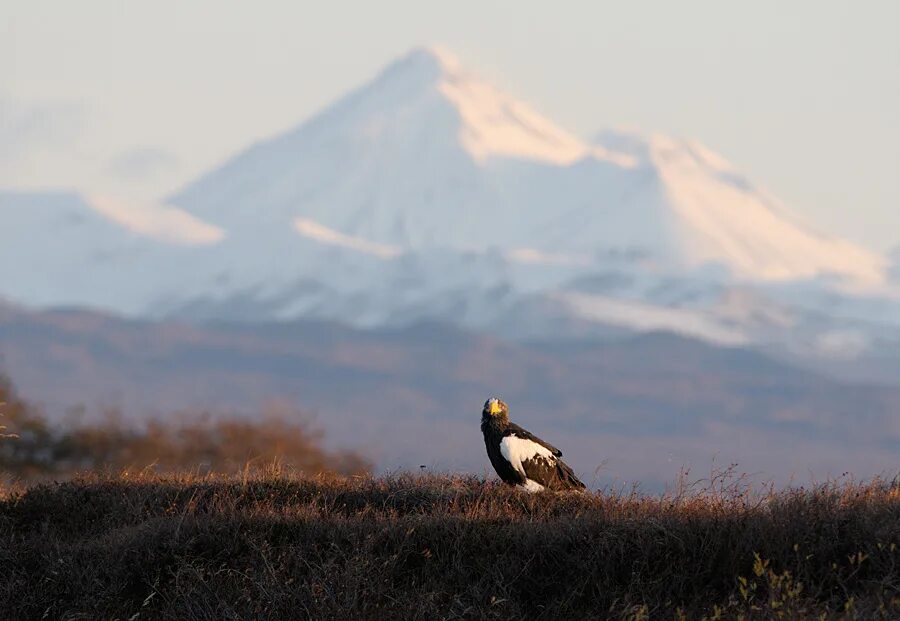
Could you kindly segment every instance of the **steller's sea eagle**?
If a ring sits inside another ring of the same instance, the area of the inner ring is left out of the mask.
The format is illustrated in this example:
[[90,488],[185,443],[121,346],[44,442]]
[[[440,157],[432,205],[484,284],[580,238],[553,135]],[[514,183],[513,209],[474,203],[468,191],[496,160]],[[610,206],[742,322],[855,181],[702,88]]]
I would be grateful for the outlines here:
[[506,483],[519,486],[528,491],[553,490],[581,490],[586,487],[576,476],[570,467],[561,460],[562,452],[558,449],[508,420],[508,404],[497,398],[490,398],[484,404],[481,426],[489,458],[499,477]]

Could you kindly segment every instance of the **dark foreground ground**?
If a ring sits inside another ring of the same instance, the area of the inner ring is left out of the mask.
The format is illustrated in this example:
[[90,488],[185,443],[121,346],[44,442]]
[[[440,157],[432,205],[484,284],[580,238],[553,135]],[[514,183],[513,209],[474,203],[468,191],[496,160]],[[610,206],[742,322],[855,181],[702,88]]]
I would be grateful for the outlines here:
[[389,478],[308,479],[270,474],[243,478],[127,476],[39,486],[0,499],[0,616],[4,619],[435,619],[740,618],[900,618],[900,486],[897,481],[824,486],[816,489],[758,495],[720,484],[659,498],[627,493],[529,495],[474,478],[400,476]]

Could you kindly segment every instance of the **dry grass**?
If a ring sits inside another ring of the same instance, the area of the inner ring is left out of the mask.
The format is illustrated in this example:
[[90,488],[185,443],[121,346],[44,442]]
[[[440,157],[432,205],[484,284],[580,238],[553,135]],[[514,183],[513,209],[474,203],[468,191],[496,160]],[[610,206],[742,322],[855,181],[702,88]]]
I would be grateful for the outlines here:
[[0,483],[12,481],[32,482],[65,479],[78,472],[137,470],[146,469],[161,473],[191,470],[197,472],[239,473],[248,465],[285,464],[296,470],[311,474],[326,472],[361,474],[371,470],[371,462],[353,451],[327,450],[323,444],[323,436],[303,413],[287,407],[273,408],[241,417],[226,416],[203,412],[179,412],[148,421],[140,425],[128,425],[119,411],[110,411],[90,422],[71,420],[64,424],[51,425],[38,407],[20,398],[9,380],[0,373],[0,415],[14,434],[5,434],[6,426],[0,426]]
[[895,481],[820,486],[814,489],[757,494],[719,480],[700,488],[660,497],[611,491],[595,494],[525,494],[476,477],[398,475],[385,478],[319,476],[311,479],[273,471],[236,477],[123,475],[38,486],[8,494],[0,503],[0,607],[5,618],[100,619],[236,619],[293,618],[332,619],[428,619],[765,618],[900,618],[900,485]]

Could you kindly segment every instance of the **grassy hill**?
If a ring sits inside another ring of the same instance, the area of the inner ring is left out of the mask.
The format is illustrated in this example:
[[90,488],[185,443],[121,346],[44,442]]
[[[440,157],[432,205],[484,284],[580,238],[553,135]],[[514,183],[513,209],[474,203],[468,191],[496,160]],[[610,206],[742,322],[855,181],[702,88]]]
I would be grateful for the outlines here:
[[[259,325],[223,324],[205,326],[130,320],[87,311],[30,311],[0,306],[0,370],[7,369],[24,396],[45,406],[49,423],[61,425],[70,406],[84,405],[88,414],[115,406],[129,419],[154,420],[169,412],[214,410],[252,417],[273,400],[313,414],[328,439],[328,447],[362,452],[380,470],[409,469],[424,463],[434,469],[480,473],[487,464],[478,427],[482,402],[496,394],[510,404],[512,420],[561,447],[573,468],[588,481],[640,480],[644,486],[661,489],[680,465],[706,471],[714,456],[784,483],[792,476],[824,478],[848,470],[866,478],[895,466],[900,449],[900,430],[894,422],[900,409],[900,387],[838,382],[785,364],[754,351],[716,347],[666,334],[650,334],[602,342],[514,343],[431,323],[394,330],[359,330],[318,321]],[[422,442],[438,435],[440,442]]]
[[474,477],[401,475],[390,477],[308,477],[272,472],[241,477],[120,475],[7,491],[0,503],[0,604],[3,618],[98,619],[252,619],[275,618],[354,619],[470,619],[703,618],[900,618],[900,483],[880,481],[761,493],[746,490],[738,480],[719,479],[662,497],[612,490],[594,494],[528,494]]

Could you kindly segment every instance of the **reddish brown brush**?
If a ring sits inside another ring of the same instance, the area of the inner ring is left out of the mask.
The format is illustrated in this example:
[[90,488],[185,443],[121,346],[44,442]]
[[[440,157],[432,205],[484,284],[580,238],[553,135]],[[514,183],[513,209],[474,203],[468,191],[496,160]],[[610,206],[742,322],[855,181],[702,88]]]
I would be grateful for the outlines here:
[[289,408],[269,409],[257,414],[237,418],[206,413],[187,412],[174,414],[139,425],[128,425],[120,413],[113,411],[91,422],[71,422],[61,425],[51,425],[38,408],[18,397],[9,381],[0,374],[0,402],[7,402],[1,413],[15,434],[11,437],[0,435],[0,480],[30,482],[68,478],[79,472],[151,470],[155,472],[192,471],[198,472],[239,473],[247,466],[256,467],[279,463],[308,474],[331,472],[346,474],[361,474],[372,469],[369,461],[355,452],[327,450],[323,447],[322,434],[314,428],[304,414]]

